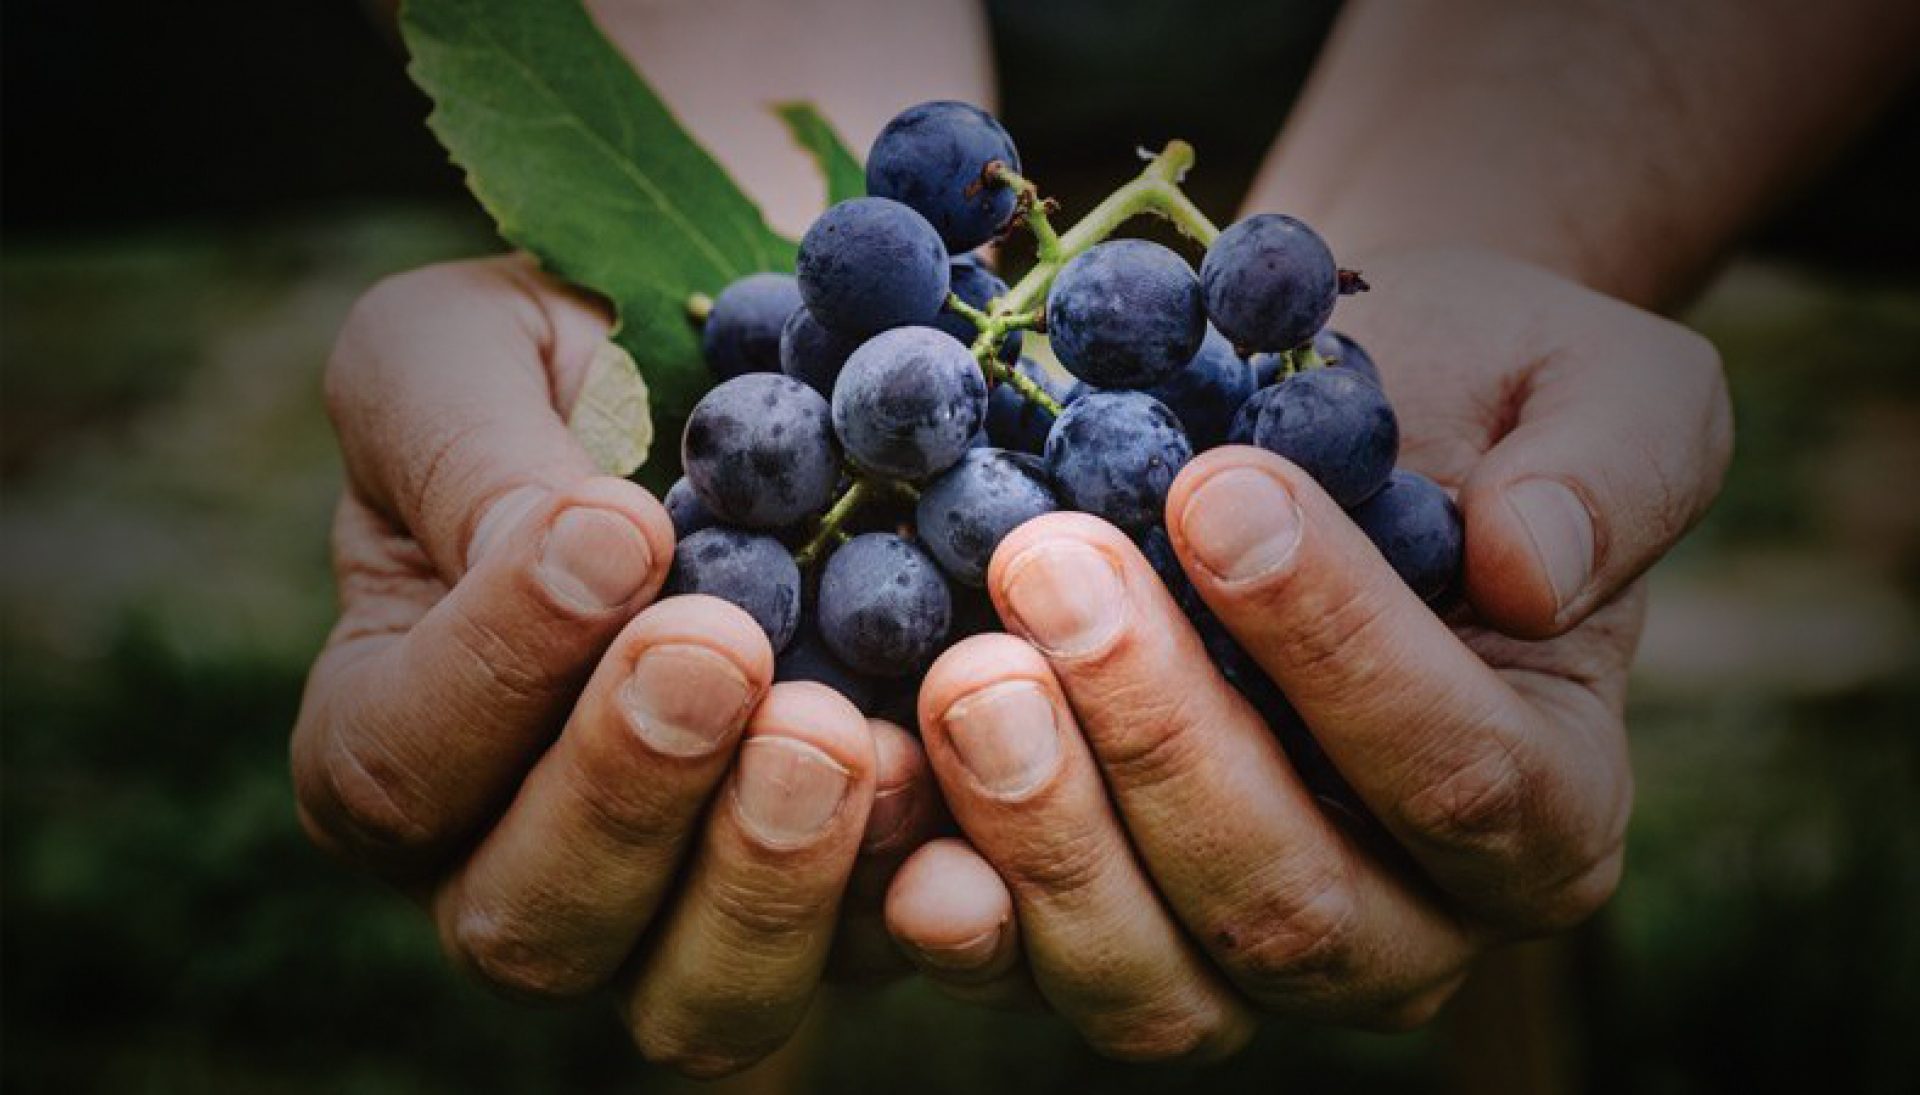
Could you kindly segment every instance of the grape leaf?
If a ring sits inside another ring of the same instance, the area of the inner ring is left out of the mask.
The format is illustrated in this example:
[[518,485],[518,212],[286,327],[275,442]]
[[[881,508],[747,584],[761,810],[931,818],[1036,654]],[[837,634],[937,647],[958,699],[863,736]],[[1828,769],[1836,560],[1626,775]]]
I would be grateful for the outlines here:
[[534,254],[554,274],[609,298],[618,313],[615,341],[630,354],[651,388],[654,412],[668,423],[682,418],[710,384],[685,307],[691,293],[713,294],[747,272],[792,269],[795,245],[774,232],[730,177],[685,131],[642,78],[594,25],[579,0],[405,0],[401,23],[411,60],[409,73],[435,104],[428,122],[507,241]]
[[610,340],[598,348],[590,364],[583,389],[569,417],[569,427],[603,474],[630,476],[643,465],[654,435],[650,409],[649,389],[629,353]]
[[865,174],[859,160],[846,148],[839,135],[813,104],[806,102],[788,102],[775,107],[776,112],[798,145],[815,159],[827,184],[827,200],[829,205],[865,195]]

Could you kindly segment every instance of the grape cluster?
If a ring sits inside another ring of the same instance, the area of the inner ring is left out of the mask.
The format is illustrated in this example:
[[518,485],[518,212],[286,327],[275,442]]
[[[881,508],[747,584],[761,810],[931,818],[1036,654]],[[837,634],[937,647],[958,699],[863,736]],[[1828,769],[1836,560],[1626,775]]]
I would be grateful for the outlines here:
[[[1191,621],[1224,676],[1249,697],[1302,759],[1315,757],[1311,740],[1278,691],[1191,589],[1161,525],[1169,486],[1194,453],[1226,443],[1255,445],[1291,459],[1338,501],[1415,593],[1438,607],[1456,594],[1463,553],[1462,521],[1450,497],[1434,481],[1397,467],[1399,424],[1373,361],[1356,342],[1327,328],[1340,295],[1365,288],[1310,227],[1288,216],[1256,214],[1212,236],[1198,271],[1172,249],[1139,239],[1117,239],[1062,248],[1002,126],[966,103],[931,102],[903,111],[879,135],[867,159],[867,196],[834,204],[803,236],[795,275],[752,274],[721,291],[704,320],[703,349],[718,383],[691,412],[681,444],[684,475],[664,499],[680,539],[668,590],[712,594],[742,606],[766,631],[778,655],[777,677],[822,681],[874,712],[909,704],[920,674],[945,646],[998,623],[982,590],[993,550],[1018,525],[1055,509],[1091,512],[1131,534]],[[1025,220],[1043,242],[1044,308],[1012,312],[1009,287],[972,252]],[[1043,333],[1071,381],[1021,353],[1027,330]]]

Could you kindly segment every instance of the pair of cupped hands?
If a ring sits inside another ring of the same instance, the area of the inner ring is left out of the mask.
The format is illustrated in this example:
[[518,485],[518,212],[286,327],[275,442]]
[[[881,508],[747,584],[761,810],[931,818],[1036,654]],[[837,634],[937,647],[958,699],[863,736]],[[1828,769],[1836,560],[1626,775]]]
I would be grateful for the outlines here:
[[989,590],[1009,632],[966,639],[936,661],[919,693],[917,731],[870,718],[819,684],[773,682],[773,651],[749,616],[711,597],[660,598],[675,540],[662,505],[635,483],[599,475],[564,423],[609,318],[519,257],[434,267],[384,281],[352,311],[326,376],[348,478],[333,532],[341,618],[314,665],[291,748],[301,819],[317,843],[417,897],[454,961],[514,995],[562,999],[610,989],[642,1054],[698,1075],[721,1075],[765,1057],[794,1033],[823,977],[870,980],[915,968],[964,1000],[1057,1011],[1100,1051],[1130,1059],[1205,1058],[1233,1052],[1264,1014],[1377,1029],[1417,1025],[1432,1016],[1488,947],[1573,926],[1606,900],[1619,880],[1632,785],[1622,714],[1625,679],[1644,615],[1643,574],[1700,515],[1716,493],[1731,447],[1731,415],[1716,353],[1683,327],[1487,252],[1380,254],[1363,265],[1375,292],[1342,304],[1340,322],[1379,362],[1404,431],[1402,462],[1456,491],[1466,525],[1466,605],[1444,620],[1413,596],[1330,499],[1284,459],[1242,446],[1201,454],[1179,475],[1166,505],[1166,529],[1196,590],[1273,679],[1390,839],[1351,832],[1304,787],[1273,734],[1220,675],[1152,569],[1124,534],[1084,514],[1047,515],[1015,531],[994,555]]

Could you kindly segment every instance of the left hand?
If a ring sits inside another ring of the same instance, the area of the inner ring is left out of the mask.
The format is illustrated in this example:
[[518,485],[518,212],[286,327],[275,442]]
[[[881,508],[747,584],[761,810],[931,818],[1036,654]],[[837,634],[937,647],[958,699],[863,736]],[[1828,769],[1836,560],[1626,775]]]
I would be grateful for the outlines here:
[[920,721],[929,758],[966,840],[929,844],[899,872],[889,898],[889,927],[925,971],[963,996],[996,1003],[1042,996],[1102,1051],[1127,1058],[1207,1057],[1233,1050],[1249,1035],[1255,1011],[1356,1026],[1397,1028],[1426,1021],[1462,980],[1476,954],[1499,941],[1565,930],[1607,900],[1619,880],[1632,785],[1622,718],[1625,679],[1644,615],[1641,576],[1707,508],[1730,456],[1731,416],[1716,353],[1679,326],[1521,264],[1481,252],[1430,252],[1366,263],[1375,292],[1343,306],[1340,320],[1380,362],[1404,429],[1403,462],[1457,491],[1467,527],[1466,611],[1444,622],[1401,583],[1344,513],[1297,468],[1259,449],[1228,447],[1194,459],[1173,486],[1166,524],[1197,591],[1292,701],[1329,757],[1398,846],[1380,849],[1323,813],[1266,725],[1221,676],[1152,570],[1125,535],[1086,515],[1052,515],[1024,525],[999,548],[989,576],[994,600],[1012,633],[962,642],[937,661],[920,696]]

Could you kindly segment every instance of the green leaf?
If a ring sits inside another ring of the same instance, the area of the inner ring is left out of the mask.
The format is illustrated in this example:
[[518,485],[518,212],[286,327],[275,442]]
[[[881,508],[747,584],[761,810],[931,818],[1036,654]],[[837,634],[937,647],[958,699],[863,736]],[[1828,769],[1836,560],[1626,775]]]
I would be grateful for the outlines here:
[[648,386],[628,352],[612,341],[603,343],[592,358],[583,388],[569,419],[569,427],[603,474],[628,477],[644,464],[654,435]]
[[828,205],[865,195],[865,174],[860,162],[846,147],[832,126],[813,104],[806,102],[788,102],[775,107],[776,112],[798,145],[814,158],[826,182]]
[[693,292],[713,294],[747,272],[792,269],[794,244],[775,233],[723,169],[689,136],[646,83],[594,25],[579,0],[406,0],[401,26],[412,60],[409,72],[435,103],[428,124],[467,174],[468,184],[509,243],[535,254],[552,273],[609,298],[619,314],[615,340],[632,356],[652,390],[654,410],[668,420],[681,419],[710,384],[685,306]]

